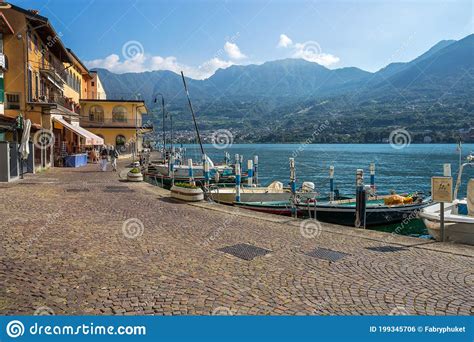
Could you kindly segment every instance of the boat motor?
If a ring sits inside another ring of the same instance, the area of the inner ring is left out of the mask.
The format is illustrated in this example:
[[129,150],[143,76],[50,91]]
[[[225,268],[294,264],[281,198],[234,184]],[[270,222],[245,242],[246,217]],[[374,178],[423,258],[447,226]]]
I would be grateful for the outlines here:
[[310,192],[314,192],[315,188],[315,184],[312,182],[303,182],[302,186],[301,191],[306,193]]

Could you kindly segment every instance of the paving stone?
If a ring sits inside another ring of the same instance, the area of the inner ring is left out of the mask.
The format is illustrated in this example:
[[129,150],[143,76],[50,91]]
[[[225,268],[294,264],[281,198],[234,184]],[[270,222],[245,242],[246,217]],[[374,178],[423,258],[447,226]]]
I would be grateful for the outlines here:
[[[53,169],[4,186],[0,190],[0,315],[31,314],[40,306],[47,306],[57,314],[110,314],[123,315],[156,314],[161,315],[210,314],[217,308],[228,310],[237,315],[298,315],[387,315],[397,308],[410,314],[473,315],[474,261],[472,247],[441,244],[417,246],[417,239],[390,235],[390,246],[404,246],[403,250],[390,249],[387,253],[375,252],[387,245],[386,234],[322,224],[321,234],[310,239],[301,235],[299,223],[256,214],[230,207],[204,203],[197,206],[161,200],[168,192],[145,183],[120,183],[117,173],[98,171],[97,164],[77,169]],[[254,245],[272,252],[266,255],[242,260],[217,251],[224,246],[234,246],[240,244]],[[346,253],[346,257],[330,263],[306,256],[316,247]],[[123,186],[134,192],[103,192],[106,188]],[[71,192],[66,189],[89,189],[89,191]]]

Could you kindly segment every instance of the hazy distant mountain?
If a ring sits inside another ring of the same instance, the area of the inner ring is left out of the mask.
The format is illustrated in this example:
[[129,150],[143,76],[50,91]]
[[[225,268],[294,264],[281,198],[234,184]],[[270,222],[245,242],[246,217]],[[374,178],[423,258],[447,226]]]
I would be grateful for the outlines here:
[[[438,127],[455,135],[457,129],[473,126],[474,108],[474,35],[470,35],[458,41],[445,40],[438,43],[422,55],[407,63],[391,63],[374,74],[354,67],[331,70],[320,65],[299,59],[287,59],[268,62],[258,65],[235,65],[218,71],[206,80],[187,80],[193,102],[196,106],[200,125],[205,129],[213,129],[217,127],[231,127],[249,132],[248,139],[252,136],[252,130],[262,126],[269,132],[263,140],[287,141],[308,135],[304,127],[295,127],[293,132],[289,127],[294,123],[310,122],[330,116],[337,124],[333,135],[342,134],[351,138],[367,129],[385,129],[390,126],[412,127],[417,130],[429,130],[439,121]],[[116,74],[100,68],[99,75],[110,98],[123,94],[139,93],[153,108],[152,97],[158,92],[163,94],[170,105],[169,110],[175,113],[177,128],[188,128],[189,114],[182,83],[181,76],[170,71]]]

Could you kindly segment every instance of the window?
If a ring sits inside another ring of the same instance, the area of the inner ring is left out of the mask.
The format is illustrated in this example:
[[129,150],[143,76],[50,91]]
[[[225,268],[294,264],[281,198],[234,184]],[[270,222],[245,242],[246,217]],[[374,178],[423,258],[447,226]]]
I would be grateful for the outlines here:
[[39,76],[37,72],[35,72],[35,98],[38,99],[39,97]]
[[27,34],[27,41],[28,49],[31,50],[32,50],[32,41],[31,34],[29,31]]
[[117,135],[116,137],[116,141],[115,146],[117,150],[122,151],[124,146],[125,146],[126,142],[126,140],[124,136],[122,135]]
[[6,96],[6,101],[7,99],[6,105],[6,109],[20,109],[20,94],[15,94],[7,93]]
[[91,84],[92,87],[96,86],[95,85],[94,81],[92,81]]
[[38,50],[38,39],[36,35],[33,35],[33,42],[36,53]]
[[102,107],[98,105],[94,105],[90,107],[89,112],[89,121],[102,122],[104,121],[104,112]]
[[32,71],[28,69],[27,75],[28,79],[28,101],[31,102],[33,97],[33,90]]
[[127,122],[127,110],[124,106],[118,105],[119,106],[115,106],[112,111],[112,116],[113,122]]

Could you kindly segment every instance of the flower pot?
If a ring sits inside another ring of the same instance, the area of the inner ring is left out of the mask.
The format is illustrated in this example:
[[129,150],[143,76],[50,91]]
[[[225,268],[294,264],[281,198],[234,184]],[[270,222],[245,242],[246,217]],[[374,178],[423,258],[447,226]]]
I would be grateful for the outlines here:
[[127,175],[127,180],[133,182],[139,182],[143,181],[143,174],[141,173],[136,173],[128,172]]
[[195,188],[195,189],[176,186],[174,185],[171,189],[171,197],[177,199],[185,201],[193,202],[200,201],[204,200],[204,194],[201,188]]

